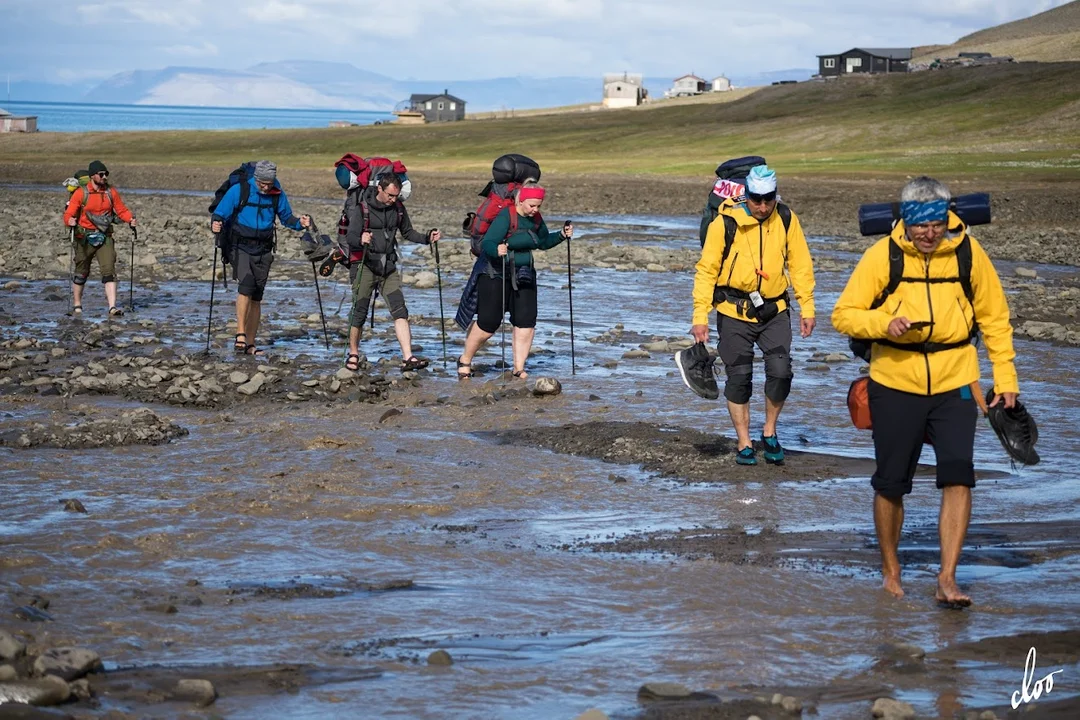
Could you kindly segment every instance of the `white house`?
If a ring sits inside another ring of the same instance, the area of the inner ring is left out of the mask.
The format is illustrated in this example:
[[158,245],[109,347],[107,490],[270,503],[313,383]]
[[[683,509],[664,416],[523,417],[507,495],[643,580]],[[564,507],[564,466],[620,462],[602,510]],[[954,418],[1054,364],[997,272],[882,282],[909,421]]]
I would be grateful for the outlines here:
[[731,81],[725,75],[720,75],[712,80],[711,89],[712,92],[725,92],[732,89]]
[[630,107],[641,105],[647,96],[647,92],[643,86],[643,74],[631,74],[626,72],[617,74],[604,74],[603,79],[603,98],[602,105],[607,108]]
[[697,95],[706,92],[707,83],[704,79],[692,74],[688,74],[675,79],[672,87],[664,94],[669,97],[680,97]]

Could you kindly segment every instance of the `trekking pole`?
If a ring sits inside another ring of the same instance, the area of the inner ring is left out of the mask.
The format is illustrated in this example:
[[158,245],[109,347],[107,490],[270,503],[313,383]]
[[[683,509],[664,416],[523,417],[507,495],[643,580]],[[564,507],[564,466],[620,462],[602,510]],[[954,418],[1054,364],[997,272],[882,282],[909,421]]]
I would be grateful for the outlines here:
[[135,246],[138,237],[137,230],[133,225],[131,228],[133,234],[131,243],[130,266],[129,293],[129,311],[134,312],[133,290],[134,278],[135,250]]
[[[570,324],[571,353],[572,361],[572,375],[576,375],[576,364],[574,342],[574,321],[572,297],[572,276],[571,253],[571,246],[570,237],[566,236],[567,252],[568,284]],[[564,230],[568,228],[573,222],[567,219],[564,223]]]
[[208,316],[208,322],[205,354],[210,355],[210,345],[212,322],[212,315],[214,300],[214,293],[216,286],[216,272],[218,252],[218,248],[215,243],[214,252],[214,257],[212,266],[210,304]]
[[438,284],[440,315],[440,325],[442,337],[443,355],[443,359],[444,371],[447,366],[447,342],[445,328],[445,319],[443,305],[440,258],[438,246],[437,242],[431,243],[436,264]]
[[506,346],[505,317],[506,307],[505,299],[506,275],[506,253],[502,257],[502,304],[500,310],[500,325],[502,333],[501,338],[502,370],[505,374],[506,368],[505,354]]
[[69,235],[69,295],[70,303],[69,314],[74,315],[75,300],[74,299],[74,276],[75,262],[74,258],[75,252],[75,227],[71,227]]
[[317,292],[317,296],[321,319],[324,332],[324,340],[326,349],[329,350],[330,346],[326,322],[321,296],[321,292],[318,281],[318,273],[314,261],[311,262]]

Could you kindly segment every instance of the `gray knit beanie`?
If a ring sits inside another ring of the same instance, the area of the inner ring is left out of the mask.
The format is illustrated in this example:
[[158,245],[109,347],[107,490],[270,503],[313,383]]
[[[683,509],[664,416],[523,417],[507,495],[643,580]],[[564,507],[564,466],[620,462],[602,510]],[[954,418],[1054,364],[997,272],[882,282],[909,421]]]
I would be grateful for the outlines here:
[[277,169],[275,164],[268,160],[261,160],[256,163],[254,174],[254,178],[259,181],[268,182],[272,182],[276,180],[276,175]]

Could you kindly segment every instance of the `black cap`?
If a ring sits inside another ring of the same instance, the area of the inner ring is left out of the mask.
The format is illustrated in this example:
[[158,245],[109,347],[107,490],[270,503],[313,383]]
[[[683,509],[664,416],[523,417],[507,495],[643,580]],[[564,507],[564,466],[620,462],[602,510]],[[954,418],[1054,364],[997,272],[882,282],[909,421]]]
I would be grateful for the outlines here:
[[90,163],[88,169],[90,175],[94,175],[98,173],[104,172],[108,172],[107,168],[104,163],[99,160],[95,160]]

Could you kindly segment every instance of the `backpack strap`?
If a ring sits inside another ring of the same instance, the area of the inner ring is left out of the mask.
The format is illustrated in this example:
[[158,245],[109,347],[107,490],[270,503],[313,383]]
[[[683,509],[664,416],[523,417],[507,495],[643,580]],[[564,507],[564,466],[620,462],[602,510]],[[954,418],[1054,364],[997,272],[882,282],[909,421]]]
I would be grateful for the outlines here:
[[725,242],[720,264],[721,271],[728,256],[733,245],[738,226],[736,220],[728,215],[722,215],[725,226]]
[[790,208],[786,204],[777,202],[776,210],[780,217],[783,223],[785,231],[785,236],[789,231],[792,219],[792,214]]
[[870,309],[876,309],[882,305],[891,294],[895,292],[903,278],[904,256],[903,251],[895,241],[890,237],[888,246],[889,262],[889,278],[886,286],[878,295],[870,305]]
[[966,233],[964,237],[956,249],[956,253],[959,275],[959,281],[966,297],[972,305],[974,301],[974,292],[971,281],[971,277],[973,265],[973,256],[970,238]]

